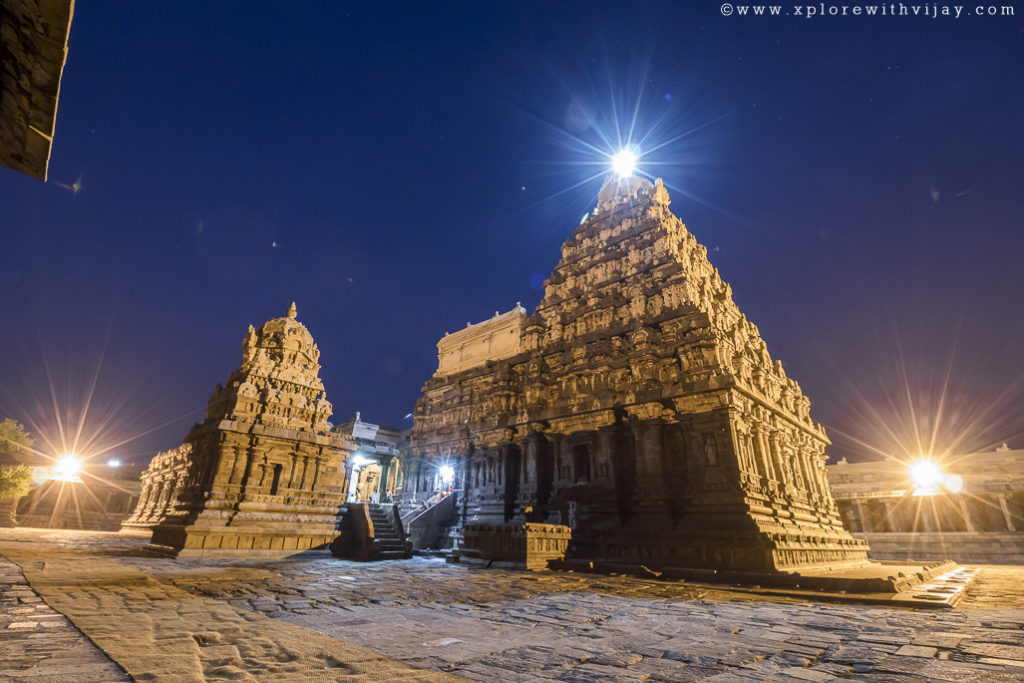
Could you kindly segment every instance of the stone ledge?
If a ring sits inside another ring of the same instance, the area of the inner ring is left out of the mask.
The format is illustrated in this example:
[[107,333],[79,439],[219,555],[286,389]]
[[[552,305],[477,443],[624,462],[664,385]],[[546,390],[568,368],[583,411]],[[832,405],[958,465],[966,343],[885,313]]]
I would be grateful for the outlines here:
[[[867,563],[836,568],[816,575],[807,575],[796,572],[763,572],[672,567],[653,568],[640,563],[568,559],[552,562],[550,568],[608,574],[620,574],[674,581],[693,581],[705,583],[718,583],[757,587],[764,587],[851,594],[882,594],[893,595],[909,591],[933,578],[951,572],[957,565],[949,560],[916,566],[913,572],[899,571],[896,567],[907,568],[903,563]],[[865,573],[876,574],[873,576],[857,576]],[[895,573],[886,575],[887,570]]]

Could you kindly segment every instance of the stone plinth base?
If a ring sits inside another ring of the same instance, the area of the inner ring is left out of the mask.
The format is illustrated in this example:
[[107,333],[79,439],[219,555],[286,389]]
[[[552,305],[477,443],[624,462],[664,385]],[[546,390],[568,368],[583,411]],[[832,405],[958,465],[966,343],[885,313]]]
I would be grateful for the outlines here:
[[653,514],[635,518],[623,525],[607,515],[592,515],[579,521],[569,553],[575,559],[642,565],[653,568],[678,567],[713,570],[728,569],[739,571],[772,573],[812,567],[862,564],[868,561],[868,545],[842,529],[778,523],[774,520],[751,516],[736,510],[723,509],[691,516],[674,525],[671,519]]
[[258,556],[283,557],[314,549],[326,548],[337,535],[336,531],[320,533],[287,533],[277,529],[264,532],[251,529],[214,528],[210,529],[161,526],[155,528],[147,549],[161,553],[183,557],[220,556]]
[[529,523],[517,524],[468,524],[463,529],[463,544],[455,553],[460,563],[499,565],[532,570],[546,569],[551,561],[564,559],[572,536],[572,530],[564,525]]
[[949,572],[956,568],[956,564],[949,560],[923,564],[865,562],[858,565],[845,565],[829,568],[804,569],[799,571],[761,571],[717,570],[669,566],[652,568],[642,564],[607,561],[591,561],[579,559],[552,561],[552,568],[607,574],[623,574],[666,580],[678,580],[815,591],[867,594],[894,594],[907,591],[935,577]]

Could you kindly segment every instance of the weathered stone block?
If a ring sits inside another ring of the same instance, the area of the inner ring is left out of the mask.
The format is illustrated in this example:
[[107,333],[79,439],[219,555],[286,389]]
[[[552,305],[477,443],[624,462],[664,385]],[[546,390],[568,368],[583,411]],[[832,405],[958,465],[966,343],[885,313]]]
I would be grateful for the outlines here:
[[468,524],[463,529],[464,542],[457,552],[460,561],[485,563],[489,565],[496,562],[532,570],[546,569],[550,561],[564,559],[572,536],[572,530],[565,525],[530,523],[516,524]]

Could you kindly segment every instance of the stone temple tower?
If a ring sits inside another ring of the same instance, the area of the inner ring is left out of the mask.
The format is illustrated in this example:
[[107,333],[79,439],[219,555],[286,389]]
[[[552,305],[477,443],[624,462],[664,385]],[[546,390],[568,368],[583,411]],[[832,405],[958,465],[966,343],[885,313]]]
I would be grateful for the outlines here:
[[[234,554],[284,555],[326,545],[335,539],[343,497],[343,464],[355,447],[327,428],[332,409],[319,376],[319,350],[307,328],[297,320],[294,302],[283,317],[271,319],[255,330],[251,325],[242,345],[243,360],[224,386],[218,385],[209,399],[206,419],[192,428],[181,451],[188,464],[178,464],[168,477],[147,471],[148,480],[167,480],[162,491],[153,490],[151,501],[144,491],[134,518],[148,519],[154,512],[161,521],[154,527],[150,546],[181,555]],[[157,457],[150,469],[165,462]]]
[[607,180],[595,208],[563,245],[561,260],[545,284],[544,298],[531,316],[520,308],[448,336],[439,343],[440,369],[426,384],[416,408],[412,447],[428,463],[456,463],[466,484],[459,523],[482,545],[480,529],[545,522],[571,527],[570,554],[575,557],[640,562],[646,565],[764,571],[866,560],[866,545],[844,530],[824,474],[826,433],[810,416],[810,402],[770,354],[757,329],[734,304],[731,291],[707,258],[707,251],[669,209],[670,199],[663,183],[634,178]]

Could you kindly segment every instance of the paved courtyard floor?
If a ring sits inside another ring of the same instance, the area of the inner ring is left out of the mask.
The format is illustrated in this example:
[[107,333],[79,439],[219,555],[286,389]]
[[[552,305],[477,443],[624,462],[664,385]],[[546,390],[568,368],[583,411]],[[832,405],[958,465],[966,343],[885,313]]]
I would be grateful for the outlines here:
[[562,681],[763,681],[767,680],[1024,681],[1024,567],[985,566],[957,609],[931,610],[810,602],[738,592],[719,587],[625,577],[465,568],[426,558],[363,564],[315,554],[286,559],[167,559],[145,554],[144,539],[94,532],[2,528],[0,542],[0,680],[101,682],[129,680],[389,681],[393,680]]

